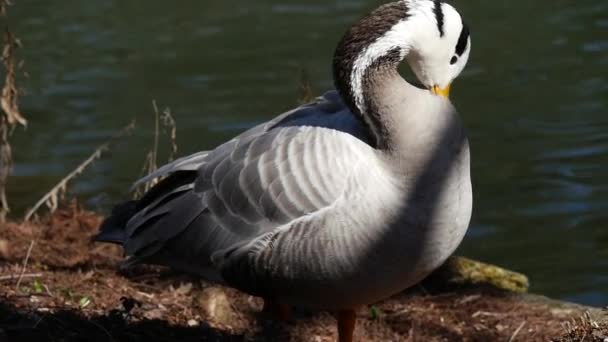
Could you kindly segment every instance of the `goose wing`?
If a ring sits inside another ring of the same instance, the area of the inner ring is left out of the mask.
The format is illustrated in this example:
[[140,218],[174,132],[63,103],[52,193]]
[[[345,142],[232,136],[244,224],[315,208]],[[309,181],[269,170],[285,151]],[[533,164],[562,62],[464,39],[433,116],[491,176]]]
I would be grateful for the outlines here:
[[340,95],[333,89],[318,97],[313,101],[286,112],[271,120],[255,126],[237,136],[231,140],[219,146],[214,151],[203,151],[177,159],[140,179],[134,183],[133,188],[159,177],[164,177],[177,171],[194,171],[211,159],[207,157],[212,152],[216,156],[230,151],[240,142],[263,135],[270,130],[281,127],[298,126],[307,126],[331,128],[354,136],[363,141],[367,142],[369,138],[364,128],[343,102]]
[[[210,258],[213,254],[247,242],[301,217],[311,215],[331,205],[344,191],[348,174],[365,163],[371,148],[367,143],[363,128],[343,104],[336,92],[329,92],[313,103],[299,107],[268,122],[255,127],[211,151],[201,152],[175,161],[140,181],[159,176],[169,175],[129,209],[133,210],[118,238],[115,234],[105,240],[122,241],[130,263],[149,262],[164,264],[180,269],[197,273],[217,281],[222,281]],[[101,240],[109,236],[114,229],[102,226]],[[118,220],[106,220],[115,225]]]

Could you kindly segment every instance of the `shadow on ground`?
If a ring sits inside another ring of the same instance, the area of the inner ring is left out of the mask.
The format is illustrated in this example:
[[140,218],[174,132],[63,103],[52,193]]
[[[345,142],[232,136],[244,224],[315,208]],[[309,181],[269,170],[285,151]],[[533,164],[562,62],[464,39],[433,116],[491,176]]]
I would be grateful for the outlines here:
[[15,342],[67,341],[88,341],[92,342],[121,341],[156,341],[160,342],[219,341],[244,341],[243,337],[214,329],[208,326],[191,327],[174,325],[162,320],[147,320],[136,322],[129,322],[119,310],[111,312],[107,315],[93,316],[88,318],[72,310],[61,310],[53,313],[47,312],[25,312],[7,303],[0,303],[0,340]]
[[[0,226],[0,341],[21,342],[132,341],[136,342],[173,341],[181,342],[200,341],[255,341],[326,342],[336,340],[335,319],[327,312],[296,312],[296,319],[290,323],[277,322],[260,313],[262,300],[231,289],[215,286],[187,276],[180,276],[155,268],[142,268],[127,275],[116,272],[122,256],[120,250],[114,246],[95,244],[91,240],[101,220],[100,216],[72,205],[37,223],[8,223]],[[426,284],[412,291],[404,292],[375,305],[361,308],[358,312],[355,335],[358,342],[381,341],[548,341],[559,336],[565,336],[564,323],[576,319],[581,322],[582,309],[557,310],[543,301],[531,301],[526,296],[486,287],[446,288],[439,290]],[[36,242],[31,252],[25,275],[19,285],[13,276],[21,274],[22,264],[33,238]],[[596,328],[590,319],[587,325],[579,325],[583,334],[605,334],[607,329]],[[566,337],[555,341],[577,341]],[[567,334],[576,334],[575,329],[570,329]]]

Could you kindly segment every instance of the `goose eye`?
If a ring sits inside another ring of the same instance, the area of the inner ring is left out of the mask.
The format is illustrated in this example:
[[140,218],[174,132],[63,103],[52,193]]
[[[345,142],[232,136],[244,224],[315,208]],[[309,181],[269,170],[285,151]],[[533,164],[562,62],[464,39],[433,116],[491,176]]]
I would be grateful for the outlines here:
[[450,61],[451,66],[452,65],[454,64],[458,61],[458,57],[457,56],[453,56]]

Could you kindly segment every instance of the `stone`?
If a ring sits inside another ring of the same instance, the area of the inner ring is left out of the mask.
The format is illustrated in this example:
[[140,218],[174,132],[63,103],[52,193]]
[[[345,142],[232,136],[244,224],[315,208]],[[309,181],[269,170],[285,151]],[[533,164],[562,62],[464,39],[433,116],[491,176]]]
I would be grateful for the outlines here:
[[221,287],[208,287],[201,291],[197,298],[197,303],[201,311],[202,316],[215,323],[234,328],[240,326],[242,320],[238,312],[232,306],[227,295]]
[[452,256],[438,269],[429,276],[423,283],[423,287],[429,287],[435,289],[447,289],[464,286],[474,286],[487,285],[495,288],[512,292],[523,293],[527,292],[529,287],[529,279],[523,274],[502,268],[497,266],[458,256]]

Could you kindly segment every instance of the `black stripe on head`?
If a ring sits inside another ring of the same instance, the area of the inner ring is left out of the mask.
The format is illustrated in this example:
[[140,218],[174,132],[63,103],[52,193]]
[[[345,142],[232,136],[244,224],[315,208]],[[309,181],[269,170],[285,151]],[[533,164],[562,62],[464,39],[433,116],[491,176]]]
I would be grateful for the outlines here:
[[437,25],[440,35],[440,37],[443,37],[445,33],[444,30],[444,14],[442,8],[442,1],[440,0],[435,0],[434,3],[433,11],[435,15],[437,23]]
[[462,56],[462,55],[466,49],[468,43],[468,39],[470,35],[469,29],[467,25],[463,22],[462,24],[463,26],[456,47],[455,51],[458,56]]
[[379,39],[395,25],[409,16],[409,9],[404,1],[389,3],[381,6],[368,15],[357,22],[347,31],[339,43],[336,49],[333,61],[333,70],[335,86],[339,90],[340,94],[349,105],[351,109],[355,108],[353,92],[351,88],[350,78],[354,64],[358,56],[370,45]]

